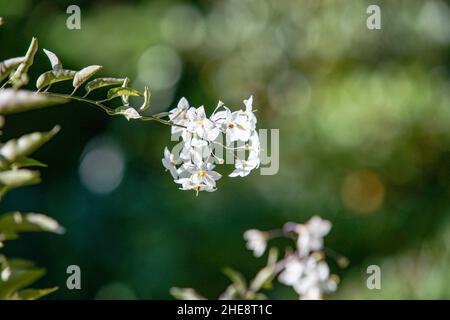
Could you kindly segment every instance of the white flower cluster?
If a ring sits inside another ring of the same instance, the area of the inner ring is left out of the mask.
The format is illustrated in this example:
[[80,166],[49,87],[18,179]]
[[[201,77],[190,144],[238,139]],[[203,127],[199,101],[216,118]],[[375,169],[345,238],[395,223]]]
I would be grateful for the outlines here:
[[[296,250],[293,252],[288,252],[284,258],[277,263],[279,275],[278,279],[280,282],[293,288],[299,296],[300,299],[314,300],[322,298],[323,293],[329,293],[337,290],[337,280],[335,276],[331,275],[328,265],[324,260],[323,247],[323,239],[329,232],[331,228],[331,223],[317,216],[313,216],[306,224],[287,223],[281,232],[285,235],[293,235],[296,240]],[[265,232],[253,229],[244,233],[244,237],[247,242],[247,248],[253,251],[254,254],[257,258],[263,254],[267,246],[267,240],[269,240],[271,232]]]
[[[216,190],[216,181],[222,177],[218,172],[214,171],[216,164],[224,164],[223,149],[227,152],[233,152],[238,151],[234,161],[235,169],[229,176],[234,177],[244,177],[260,165],[260,142],[256,127],[257,121],[252,108],[253,98],[244,100],[245,110],[232,111],[220,102],[211,116],[207,118],[203,105],[197,108],[191,107],[186,99],[182,98],[174,109],[169,112],[169,117],[172,124],[172,140],[176,141],[181,137],[182,141],[170,151],[166,146],[164,152],[163,165],[171,174],[175,182],[181,185],[181,190],[194,190],[197,194],[201,191],[211,192]],[[225,138],[225,144],[221,141]]]

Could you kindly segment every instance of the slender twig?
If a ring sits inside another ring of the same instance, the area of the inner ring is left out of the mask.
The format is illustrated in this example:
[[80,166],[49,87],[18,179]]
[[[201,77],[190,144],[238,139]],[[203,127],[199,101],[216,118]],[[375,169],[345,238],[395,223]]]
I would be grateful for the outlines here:
[[[109,115],[116,115],[120,114],[113,109],[108,107],[99,101],[95,101],[84,97],[80,97],[71,95],[55,93],[49,92],[51,93],[45,92],[47,93],[42,93],[50,96],[68,99],[86,103],[92,105],[99,107]],[[171,126],[176,126],[180,127],[185,128],[184,126],[176,124],[172,122],[160,119],[166,115],[163,113],[159,113],[161,114],[147,116],[143,116],[139,119],[143,121],[156,121],[163,124]]]

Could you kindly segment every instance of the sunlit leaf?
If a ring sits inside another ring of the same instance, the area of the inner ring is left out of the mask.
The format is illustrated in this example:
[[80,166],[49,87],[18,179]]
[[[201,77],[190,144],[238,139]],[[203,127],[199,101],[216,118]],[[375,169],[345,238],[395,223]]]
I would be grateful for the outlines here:
[[116,109],[113,115],[123,115],[127,120],[134,119],[138,119],[143,117],[133,108],[131,107],[120,107]]
[[15,169],[11,170],[0,172],[0,198],[8,191],[14,188],[30,185],[36,184],[40,182],[40,175],[38,171],[34,171],[26,169]]
[[30,213],[10,212],[0,216],[0,232],[12,235],[22,232],[48,232],[60,234],[64,233],[64,228],[54,219],[43,214],[37,213]]
[[107,99],[110,100],[120,96],[128,96],[126,97],[133,96],[142,96],[142,93],[132,88],[126,87],[116,87],[118,88],[113,88],[108,91],[107,95]]
[[73,80],[73,87],[76,88],[80,87],[80,86],[90,78],[103,67],[99,65],[93,65],[85,68],[77,72],[76,73]]
[[87,83],[85,87],[87,94],[94,90],[104,87],[116,85],[119,85],[123,83],[125,79],[123,78],[97,78]]
[[45,273],[45,269],[32,267],[33,268],[21,268],[11,267],[11,274],[7,281],[0,283],[0,300],[13,299],[16,292],[28,286],[36,281],[42,277]]
[[19,159],[14,162],[14,166],[18,168],[31,167],[47,167],[47,164],[41,162],[35,159],[26,157],[24,157]]
[[36,132],[29,134],[27,134],[17,139],[13,139],[8,141],[2,146],[0,148],[0,155],[5,159],[12,163],[19,159],[26,157],[31,154],[48,141],[59,132],[60,128],[59,126],[55,126],[51,131],[47,132]]
[[17,68],[10,80],[14,87],[18,88],[28,83],[28,78],[27,74],[28,70],[34,62],[34,56],[37,51],[38,47],[38,43],[37,38],[33,37],[24,59],[24,60]]
[[144,101],[141,107],[140,106],[140,111],[144,111],[150,107],[150,100],[151,94],[149,89],[146,85],[145,87],[144,92]]
[[13,299],[26,300],[37,300],[58,290],[58,287],[52,287],[54,288],[38,289],[28,289],[20,290],[13,298]]
[[6,115],[10,114],[44,107],[64,103],[68,101],[67,99],[58,97],[51,97],[47,95],[30,91],[24,90],[20,90],[6,89],[4,90],[0,90],[0,115]]
[[1,62],[0,63],[0,81],[1,81],[10,75],[11,72],[20,64],[25,61],[25,57],[16,57],[14,58],[8,59]]
[[76,71],[70,70],[60,69],[62,70],[56,70],[48,71],[44,73],[39,76],[36,82],[36,87],[40,90],[45,87],[55,83],[68,80],[73,79],[76,73]]
[[53,71],[57,71],[62,69],[62,64],[58,57],[52,52],[48,50],[44,49],[43,50],[47,56],[50,61],[52,68]]

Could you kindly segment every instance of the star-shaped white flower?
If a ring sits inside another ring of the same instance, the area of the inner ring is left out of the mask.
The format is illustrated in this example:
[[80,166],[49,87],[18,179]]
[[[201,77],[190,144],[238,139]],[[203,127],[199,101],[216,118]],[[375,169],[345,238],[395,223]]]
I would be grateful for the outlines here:
[[196,133],[200,138],[205,139],[212,141],[215,140],[220,133],[220,131],[212,121],[206,117],[205,111],[203,105],[198,108],[192,108],[188,109],[187,114],[188,121],[187,124],[187,130],[192,133]]

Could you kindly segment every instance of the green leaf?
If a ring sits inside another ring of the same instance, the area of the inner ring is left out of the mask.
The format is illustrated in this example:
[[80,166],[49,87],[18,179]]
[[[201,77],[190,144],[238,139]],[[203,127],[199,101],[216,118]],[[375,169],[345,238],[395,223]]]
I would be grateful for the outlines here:
[[38,289],[28,289],[20,290],[14,298],[14,299],[25,300],[35,300],[39,299],[56,291],[60,288],[57,287],[52,287],[54,288]]
[[7,89],[3,90],[0,90],[0,115],[6,115],[44,107],[59,104],[66,103],[68,99],[56,97],[51,97],[47,95],[30,91],[24,90],[20,90]]
[[12,163],[31,154],[52,138],[59,132],[61,126],[56,126],[48,132],[36,132],[29,134],[24,135],[18,139],[14,139],[7,141],[4,145],[0,147],[0,155],[5,159]]
[[43,50],[44,52],[47,56],[52,66],[52,70],[55,71],[61,70],[62,68],[62,64],[58,57],[52,52],[48,50],[44,49]]
[[125,79],[123,78],[97,78],[87,83],[85,87],[87,94],[94,90],[104,87],[115,85],[119,85],[123,83]]
[[17,236],[18,233],[23,232],[48,232],[52,233],[61,234],[65,232],[64,228],[54,219],[43,214],[37,213],[28,213],[24,214],[19,212],[8,212],[10,213],[3,214],[0,218],[0,232],[12,236]]
[[45,274],[45,269],[39,268],[15,268],[10,266],[11,270],[11,274],[7,281],[0,282],[0,300],[13,299],[16,292],[21,289],[25,288],[39,279]]
[[33,167],[47,167],[47,164],[41,162],[35,159],[26,157],[22,157],[24,158],[19,159],[14,162],[14,166],[18,167],[16,168]]
[[24,186],[36,184],[40,182],[40,175],[38,171],[34,171],[26,169],[15,169],[11,170],[0,172],[0,198],[8,191],[12,189]]
[[76,88],[80,87],[80,86],[90,78],[103,67],[99,65],[93,65],[85,68],[84,68],[76,73],[73,80],[73,87]]
[[38,47],[38,43],[37,38],[33,37],[24,59],[24,60],[18,67],[12,76],[10,80],[14,87],[14,88],[18,88],[28,83],[28,78],[27,74],[28,70],[34,62],[34,56],[37,51]]
[[[121,96],[122,101],[123,105],[128,107],[129,105],[129,96]],[[122,84],[122,88],[124,88],[128,87],[129,82],[130,80],[129,78],[125,78]]]
[[113,88],[108,91],[107,96],[107,100],[110,100],[120,96],[128,96],[126,97],[133,96],[142,96],[142,93],[134,89],[127,87],[116,87],[118,88]]
[[36,87],[40,90],[47,86],[51,85],[51,84],[68,80],[73,79],[76,73],[76,71],[70,70],[60,69],[62,70],[54,70],[48,71],[44,73],[39,76],[36,82]]
[[151,94],[149,89],[146,85],[144,91],[144,101],[140,109],[141,112],[147,110],[150,106],[150,100]]
[[0,81],[4,80],[9,75],[10,75],[13,70],[20,64],[25,61],[25,57],[14,57],[16,58],[11,58],[0,62]]

